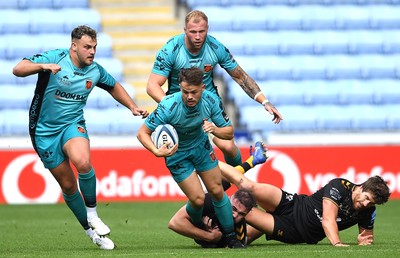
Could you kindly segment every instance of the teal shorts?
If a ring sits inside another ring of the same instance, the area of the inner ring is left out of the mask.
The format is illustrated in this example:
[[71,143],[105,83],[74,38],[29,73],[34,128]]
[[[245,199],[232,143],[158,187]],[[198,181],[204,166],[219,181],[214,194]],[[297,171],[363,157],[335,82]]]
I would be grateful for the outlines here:
[[175,154],[169,157],[166,157],[166,164],[171,173],[172,176],[177,183],[179,183],[183,181],[192,174],[195,169],[197,173],[199,173],[210,170],[214,168],[218,165],[218,160],[210,142],[207,137],[202,143],[194,148],[187,150],[178,150]]
[[44,136],[35,136],[34,138],[35,142],[33,144],[35,147],[35,149],[44,165],[48,169],[52,169],[56,167],[62,163],[65,159],[65,155],[62,149],[65,143],[70,139],[78,137],[83,137],[89,139],[87,132],[86,127],[84,123],[73,123],[64,128],[60,133],[54,135]]

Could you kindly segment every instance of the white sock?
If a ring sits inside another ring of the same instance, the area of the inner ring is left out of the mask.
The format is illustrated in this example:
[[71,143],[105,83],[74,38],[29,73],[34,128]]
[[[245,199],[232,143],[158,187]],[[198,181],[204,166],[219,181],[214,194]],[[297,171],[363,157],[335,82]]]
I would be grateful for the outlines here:
[[92,237],[95,232],[95,231],[90,228],[86,230],[85,230],[87,237],[88,235],[91,239]]
[[98,216],[97,212],[96,207],[90,208],[92,207],[86,207],[88,220],[90,220],[95,217],[99,217]]

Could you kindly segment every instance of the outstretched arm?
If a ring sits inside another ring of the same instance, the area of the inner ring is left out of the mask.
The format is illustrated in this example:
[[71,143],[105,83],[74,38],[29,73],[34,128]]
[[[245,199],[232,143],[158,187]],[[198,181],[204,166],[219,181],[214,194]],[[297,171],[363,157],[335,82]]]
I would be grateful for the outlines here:
[[123,87],[119,82],[116,82],[114,88],[109,91],[113,98],[117,100],[120,103],[131,110],[132,114],[135,116],[141,115],[143,117],[141,118],[146,118],[149,114],[147,110],[139,108]]
[[20,77],[24,77],[44,71],[48,71],[53,73],[54,74],[55,74],[61,70],[61,67],[57,64],[50,64],[34,63],[29,60],[25,59],[21,61],[13,68],[13,74],[16,76]]
[[338,206],[332,201],[328,199],[324,198],[323,201],[323,207],[322,226],[326,236],[330,242],[333,246],[348,246],[347,244],[343,244],[340,239],[339,235],[339,231],[336,220],[338,213]]
[[195,239],[201,240],[209,242],[215,242],[219,241],[222,236],[221,231],[217,228],[211,229],[208,231],[201,229],[195,226],[190,222],[190,218],[186,210],[186,206],[184,206],[178,210],[176,214],[172,217],[168,224],[168,228],[174,231],[179,234],[190,238]]
[[236,68],[228,72],[231,77],[235,80],[246,93],[248,96],[264,106],[265,110],[269,112],[273,117],[272,121],[277,124],[283,119],[281,115],[274,105],[270,103],[261,91],[258,85],[253,78],[252,78],[238,65]]

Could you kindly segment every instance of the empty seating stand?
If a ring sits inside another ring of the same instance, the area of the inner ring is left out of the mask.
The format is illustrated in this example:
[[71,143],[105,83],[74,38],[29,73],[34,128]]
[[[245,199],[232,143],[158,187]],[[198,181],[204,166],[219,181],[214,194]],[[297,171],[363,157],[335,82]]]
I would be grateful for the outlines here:
[[[98,31],[97,39],[98,43],[95,61],[104,67],[117,81],[121,82],[131,97],[135,98],[135,91],[132,85],[124,83],[122,62],[113,57],[112,42],[110,36],[102,32],[100,14],[95,10],[89,8],[88,0],[0,0],[0,53],[0,89],[2,93],[0,97],[0,136],[28,136],[28,118],[29,108],[34,92],[37,75],[28,76],[23,78],[17,77],[12,74],[13,67],[25,57],[56,48],[69,48],[71,43],[71,32],[76,26],[86,24]],[[95,87],[89,97],[85,111],[85,118],[87,118],[87,125],[91,134],[130,134],[135,133],[143,121],[139,118],[135,118],[127,108],[123,107],[107,92],[99,88]]]

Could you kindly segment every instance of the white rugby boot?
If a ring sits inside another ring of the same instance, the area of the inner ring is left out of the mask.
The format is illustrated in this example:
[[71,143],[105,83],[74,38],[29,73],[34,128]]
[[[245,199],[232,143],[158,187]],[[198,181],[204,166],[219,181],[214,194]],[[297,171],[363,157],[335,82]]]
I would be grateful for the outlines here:
[[90,219],[88,219],[88,223],[91,228],[100,236],[110,235],[110,228],[105,224],[104,224],[100,218],[96,216]]
[[96,244],[100,249],[105,250],[113,250],[115,247],[115,245],[112,240],[107,237],[103,236],[99,236],[94,230],[90,229],[86,232],[87,234],[94,244]]

